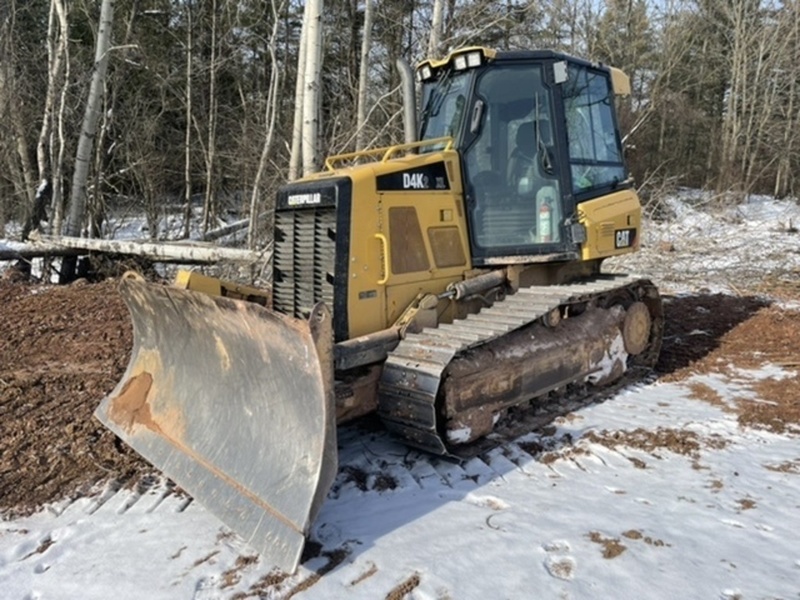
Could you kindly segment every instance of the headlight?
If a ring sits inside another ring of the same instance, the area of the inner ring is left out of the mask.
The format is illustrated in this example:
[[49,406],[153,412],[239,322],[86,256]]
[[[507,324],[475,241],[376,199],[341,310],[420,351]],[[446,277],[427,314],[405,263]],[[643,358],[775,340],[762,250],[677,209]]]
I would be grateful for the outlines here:
[[465,70],[467,67],[467,59],[465,55],[459,55],[454,58],[454,68],[457,70]]
[[425,64],[417,68],[416,73],[416,77],[418,81],[422,82],[430,80],[433,76],[433,72],[432,68],[429,64]]
[[472,68],[480,66],[482,61],[482,53],[478,51],[467,53],[466,58],[468,67]]

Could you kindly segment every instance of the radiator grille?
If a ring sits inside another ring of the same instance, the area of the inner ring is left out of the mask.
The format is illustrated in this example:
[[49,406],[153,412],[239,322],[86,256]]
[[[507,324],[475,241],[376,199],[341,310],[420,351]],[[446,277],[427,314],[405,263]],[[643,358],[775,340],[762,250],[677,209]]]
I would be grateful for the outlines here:
[[275,310],[299,318],[307,318],[316,302],[323,301],[332,312],[334,308],[334,289],[336,221],[336,211],[334,206],[290,211],[277,211],[275,221],[276,229],[274,259],[273,303]]

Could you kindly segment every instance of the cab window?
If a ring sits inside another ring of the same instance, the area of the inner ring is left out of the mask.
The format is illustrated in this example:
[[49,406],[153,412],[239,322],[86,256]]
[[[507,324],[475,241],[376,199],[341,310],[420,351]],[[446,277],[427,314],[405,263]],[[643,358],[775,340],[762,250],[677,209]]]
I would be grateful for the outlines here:
[[572,190],[576,196],[615,186],[626,179],[621,146],[614,115],[614,98],[609,77],[605,72],[595,71],[591,68],[570,64],[568,81],[563,84],[563,89]]

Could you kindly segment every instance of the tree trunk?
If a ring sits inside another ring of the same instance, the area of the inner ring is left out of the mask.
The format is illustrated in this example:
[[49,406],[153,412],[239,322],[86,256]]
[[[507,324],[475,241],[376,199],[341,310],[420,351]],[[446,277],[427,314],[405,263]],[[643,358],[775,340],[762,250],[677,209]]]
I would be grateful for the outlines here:
[[303,176],[308,175],[316,171],[319,165],[318,152],[319,113],[321,86],[322,39],[321,18],[323,6],[323,0],[309,0],[306,4],[305,9],[308,13],[308,35],[306,41],[306,65],[304,75],[302,152],[303,156]]
[[209,66],[208,113],[206,152],[206,170],[202,228],[203,232],[208,230],[212,221],[216,216],[214,171],[216,156],[216,141],[218,110],[217,85],[218,59],[218,8],[216,0],[211,0],[212,17],[211,26],[211,36]]
[[268,45],[271,63],[270,77],[265,112],[266,134],[253,187],[250,204],[248,234],[248,248],[254,249],[256,245],[256,230],[260,205],[259,201],[261,184],[268,160],[274,135],[278,104],[279,78],[279,67],[276,54],[276,46],[279,18],[275,0],[272,1],[273,25]]
[[202,245],[194,244],[144,242],[126,240],[110,240],[64,236],[42,236],[35,236],[35,240],[44,242],[47,247],[75,248],[79,250],[141,256],[163,262],[196,263],[213,263],[223,261],[243,263],[252,263],[265,260],[265,256],[260,253],[244,249],[223,247],[206,244]]
[[363,34],[360,60],[358,93],[357,110],[357,119],[356,150],[363,150],[366,144],[367,102],[367,86],[368,72],[370,65],[369,57],[371,46],[371,33],[373,17],[373,4],[372,0],[365,0],[365,4]]
[[[53,127],[54,108],[57,91],[56,87],[58,79],[61,73],[67,39],[65,35],[66,31],[66,9],[60,0],[51,0],[51,7],[48,25],[47,47],[48,57],[48,77],[42,121],[37,147],[37,161],[40,180],[50,179],[52,175],[50,171],[53,161],[53,157],[48,155],[49,141]],[[58,19],[58,28],[55,24]]]
[[307,7],[304,11],[298,50],[298,58],[296,79],[294,113],[292,133],[292,142],[288,177],[290,181],[297,179],[301,171],[302,157],[303,111],[303,100],[305,85],[306,56],[308,33],[308,24],[309,13]]
[[434,0],[432,21],[427,52],[427,56],[430,58],[438,58],[440,51],[442,33],[443,17],[443,4],[444,0]]
[[[91,237],[102,237],[102,229],[107,217],[107,208],[104,194],[100,192],[105,181],[105,173],[110,157],[110,153],[106,151],[106,141],[113,116],[113,112],[117,106],[117,98],[120,91],[120,86],[111,84],[111,94],[105,97],[105,109],[102,113],[99,132],[97,139],[95,153],[94,181],[93,186],[95,191],[89,204],[88,213]],[[129,44],[133,31],[134,23],[139,12],[139,0],[131,0],[124,36],[119,50],[122,54],[123,66],[128,55]],[[124,73],[119,68],[116,73],[124,82]],[[151,234],[157,234],[157,230],[151,230]]]
[[184,239],[190,237],[192,211],[191,145],[192,139],[191,135],[193,115],[192,93],[193,89],[192,83],[193,71],[193,25],[192,0],[187,0],[185,6],[187,22],[186,35],[185,96],[186,110],[184,146],[184,196],[185,208],[183,234]]
[[[58,133],[58,153],[55,152],[55,141],[54,136],[50,136],[50,154],[55,157],[55,164],[53,165],[51,210],[52,216],[49,231],[61,231],[65,206],[64,197],[63,175],[66,152],[65,113],[67,106],[67,95],[69,88],[67,84],[70,74],[70,67],[68,57],[68,45],[64,45],[66,56],[63,83],[59,100],[58,115],[56,122]],[[66,38],[68,34],[68,23],[66,17],[62,24],[63,30],[62,34]]]
[[[102,0],[100,19],[97,37],[94,68],[84,115],[82,129],[77,148],[70,200],[70,211],[66,229],[67,236],[79,236],[85,216],[89,165],[92,156],[93,144],[100,112],[111,43],[114,6],[115,0]],[[65,259],[62,269],[61,277],[62,281],[69,281],[74,277],[76,264],[75,259]]]

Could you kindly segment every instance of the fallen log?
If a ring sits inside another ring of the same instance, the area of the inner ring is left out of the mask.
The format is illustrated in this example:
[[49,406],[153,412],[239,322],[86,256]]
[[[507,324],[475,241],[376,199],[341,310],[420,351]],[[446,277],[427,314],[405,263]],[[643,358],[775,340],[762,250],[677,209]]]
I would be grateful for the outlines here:
[[112,240],[31,234],[36,245],[43,244],[48,248],[54,247],[78,250],[77,254],[95,252],[139,256],[158,262],[172,262],[190,264],[205,264],[223,261],[252,264],[269,261],[272,253],[270,247],[262,251],[223,247],[200,243],[156,242],[148,242],[125,240]]
[[[210,230],[196,238],[199,241],[210,241],[224,237],[238,231],[246,229],[250,223],[250,219],[246,218],[222,226],[216,229]],[[257,216],[257,221],[266,218],[269,214],[265,212]]]
[[53,246],[46,244],[27,244],[11,247],[0,244],[0,261],[30,260],[34,258],[51,257],[76,256],[85,253],[78,249]]

